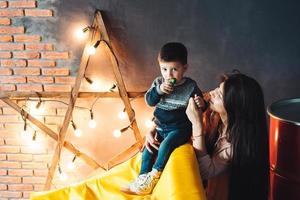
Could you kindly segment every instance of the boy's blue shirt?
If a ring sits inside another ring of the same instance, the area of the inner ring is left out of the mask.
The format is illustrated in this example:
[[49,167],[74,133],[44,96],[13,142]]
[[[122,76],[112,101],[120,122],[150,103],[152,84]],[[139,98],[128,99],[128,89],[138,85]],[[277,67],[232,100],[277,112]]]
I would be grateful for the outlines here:
[[188,77],[184,77],[185,81],[181,84],[174,87],[174,91],[170,94],[165,94],[160,91],[159,87],[164,81],[163,77],[157,77],[153,82],[151,87],[146,93],[145,97],[146,103],[150,106],[154,106],[156,107],[154,112],[155,122],[159,127],[164,128],[181,128],[187,126],[186,128],[191,127],[191,122],[189,121],[185,112],[189,101],[189,98],[194,96],[196,94],[201,97],[203,97],[202,91],[198,87],[195,81]]

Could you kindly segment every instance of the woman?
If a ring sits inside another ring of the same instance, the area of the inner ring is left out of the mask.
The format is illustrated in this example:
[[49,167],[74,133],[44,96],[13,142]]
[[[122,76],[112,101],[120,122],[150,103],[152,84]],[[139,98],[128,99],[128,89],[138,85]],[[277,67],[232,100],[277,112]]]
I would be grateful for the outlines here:
[[[216,128],[210,128],[208,133],[204,132],[202,112],[197,107],[193,99],[190,99],[186,113],[193,126],[193,135],[192,139],[199,165],[201,176],[203,180],[208,180],[207,195],[208,199],[213,199],[248,200],[246,199],[264,200],[268,198],[269,178],[268,137],[266,115],[263,94],[261,87],[254,79],[239,73],[224,76],[219,87],[209,93],[210,99],[210,109],[220,117],[220,122]],[[154,134],[148,134],[146,147],[159,145],[152,136]]]

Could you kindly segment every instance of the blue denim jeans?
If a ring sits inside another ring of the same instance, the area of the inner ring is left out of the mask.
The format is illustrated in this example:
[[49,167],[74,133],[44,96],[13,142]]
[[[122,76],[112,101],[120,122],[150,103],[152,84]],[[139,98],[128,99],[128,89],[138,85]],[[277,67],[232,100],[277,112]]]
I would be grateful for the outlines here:
[[147,148],[144,148],[142,156],[142,161],[140,174],[143,174],[151,171],[152,169],[153,168],[159,171],[163,170],[170,156],[174,149],[186,143],[190,140],[192,132],[192,128],[188,126],[187,127],[181,128],[172,129],[166,128],[157,128],[157,138],[160,143],[158,151],[152,147],[151,148],[151,149],[153,153],[149,152]]

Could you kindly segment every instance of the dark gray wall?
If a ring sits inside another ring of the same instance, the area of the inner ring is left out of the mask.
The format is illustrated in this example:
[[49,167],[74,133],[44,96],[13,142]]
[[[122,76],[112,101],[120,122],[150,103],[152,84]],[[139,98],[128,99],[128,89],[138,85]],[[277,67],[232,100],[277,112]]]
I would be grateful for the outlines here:
[[203,90],[209,90],[217,85],[217,78],[220,73],[236,68],[245,73],[257,79],[263,87],[267,104],[279,99],[300,96],[300,1],[258,0],[230,0],[226,1],[206,0],[117,0],[54,0],[41,2],[52,4],[57,14],[56,20],[48,23],[47,28],[50,39],[57,39],[60,43],[62,49],[67,49],[73,52],[73,60],[72,64],[74,74],[78,65],[83,45],[74,41],[71,37],[70,26],[80,22],[90,22],[96,8],[104,11],[104,18],[109,28],[109,32],[121,63],[124,77],[129,90],[144,90],[148,88],[153,78],[160,73],[156,59],[159,48],[168,41],[181,41],[188,47],[190,68],[187,74],[197,81]]

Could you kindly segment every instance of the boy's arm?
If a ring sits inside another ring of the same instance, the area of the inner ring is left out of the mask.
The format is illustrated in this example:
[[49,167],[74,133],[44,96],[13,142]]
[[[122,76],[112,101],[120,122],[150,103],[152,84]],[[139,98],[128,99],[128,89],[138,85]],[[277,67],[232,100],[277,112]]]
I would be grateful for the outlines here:
[[155,106],[160,100],[160,99],[164,93],[160,90],[160,83],[161,85],[159,78],[156,78],[153,82],[151,88],[146,92],[145,97],[146,103],[150,106]]

